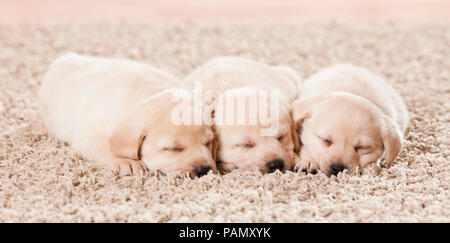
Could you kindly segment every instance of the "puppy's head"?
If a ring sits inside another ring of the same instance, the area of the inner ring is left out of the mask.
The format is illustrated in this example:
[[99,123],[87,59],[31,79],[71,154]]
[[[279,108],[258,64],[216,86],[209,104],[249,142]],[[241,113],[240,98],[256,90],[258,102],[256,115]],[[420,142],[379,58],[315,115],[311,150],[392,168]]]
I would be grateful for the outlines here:
[[[230,171],[234,169],[250,169],[257,168],[266,173],[270,173],[278,170],[282,171],[291,169],[297,156],[294,152],[300,148],[296,136],[294,125],[285,103],[280,103],[279,106],[282,107],[277,114],[272,114],[271,103],[267,104],[267,113],[261,110],[263,100],[258,99],[254,99],[255,88],[230,90],[227,94],[228,102],[235,102],[231,110],[219,109],[215,109],[215,119],[216,123],[215,128],[219,143],[217,154],[217,167],[222,173]],[[235,97],[244,98],[245,102],[239,106]],[[263,122],[264,117],[269,118]]]
[[369,168],[379,170],[378,160],[382,157],[384,151],[386,165],[390,166],[398,155],[401,149],[401,141],[402,135],[394,121],[382,113],[380,109],[364,98],[346,93],[334,93],[330,95],[298,100],[292,104],[293,119],[297,124],[300,135],[301,146],[305,146],[313,159],[327,176],[334,175],[345,169],[352,170],[358,167],[363,171]]
[[[113,153],[118,157],[123,157],[143,161],[149,169],[159,170],[164,173],[175,171],[189,172],[191,177],[199,177],[206,174],[210,170],[216,170],[215,161],[212,155],[214,154],[213,147],[214,134],[210,126],[202,125],[190,125],[180,124],[173,119],[178,119],[179,114],[173,112],[181,103],[173,99],[174,92],[178,92],[177,95],[187,96],[189,95],[186,91],[174,90],[165,91],[153,96],[144,102],[134,107],[127,118],[120,122],[110,139],[110,146]],[[196,109],[192,105],[190,109]],[[196,112],[192,110],[188,112]]]

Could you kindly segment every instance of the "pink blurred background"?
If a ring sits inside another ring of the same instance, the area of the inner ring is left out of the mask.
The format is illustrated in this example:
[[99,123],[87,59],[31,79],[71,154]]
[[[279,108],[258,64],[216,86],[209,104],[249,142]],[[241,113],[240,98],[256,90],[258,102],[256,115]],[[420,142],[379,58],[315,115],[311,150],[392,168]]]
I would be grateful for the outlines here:
[[326,21],[332,19],[366,21],[382,20],[405,21],[423,21],[450,20],[450,0],[315,0],[196,0],[0,0],[0,21],[27,21],[31,22],[44,21],[68,22],[75,21],[116,21],[177,20],[199,19],[204,20],[241,20],[264,19],[314,21]]

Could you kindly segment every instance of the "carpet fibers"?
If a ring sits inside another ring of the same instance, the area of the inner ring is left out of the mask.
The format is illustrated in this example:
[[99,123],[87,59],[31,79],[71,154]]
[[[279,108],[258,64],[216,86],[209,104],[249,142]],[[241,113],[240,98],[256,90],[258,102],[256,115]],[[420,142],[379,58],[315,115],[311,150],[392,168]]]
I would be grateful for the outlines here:
[[[321,23],[279,23],[271,22],[223,23],[180,22],[176,23],[113,23],[55,24],[0,24],[0,222],[386,222],[450,222],[450,148],[450,27],[449,23],[380,23],[362,24],[337,22]],[[322,68],[335,63],[348,62],[363,66],[384,77],[404,98],[411,116],[411,120],[404,150],[391,169],[384,168],[379,176],[354,176],[343,174],[329,178],[323,174],[313,175],[292,172],[263,175],[256,171],[236,171],[224,176],[210,174],[199,179],[190,179],[182,174],[160,175],[154,172],[144,175],[122,178],[113,176],[109,171],[81,158],[66,145],[47,135],[37,109],[37,91],[47,67],[54,58],[68,51],[101,56],[130,58],[152,64],[181,78],[211,58],[223,55],[238,55],[270,64],[290,65],[305,78]]]

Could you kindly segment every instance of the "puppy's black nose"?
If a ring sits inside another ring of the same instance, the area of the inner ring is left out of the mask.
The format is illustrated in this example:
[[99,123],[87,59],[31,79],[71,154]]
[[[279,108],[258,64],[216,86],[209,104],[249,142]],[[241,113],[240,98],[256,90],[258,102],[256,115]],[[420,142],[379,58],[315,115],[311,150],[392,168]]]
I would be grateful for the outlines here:
[[280,159],[270,160],[266,165],[267,171],[268,173],[272,173],[276,171],[277,170],[283,171],[284,167],[284,160]]
[[203,166],[199,166],[194,169],[194,172],[196,176],[200,178],[202,176],[206,175],[211,169],[211,167],[210,166],[206,166],[202,165]]
[[330,176],[332,175],[336,175],[340,172],[341,172],[347,168],[345,165],[340,162],[337,162],[333,163],[330,167],[329,172]]

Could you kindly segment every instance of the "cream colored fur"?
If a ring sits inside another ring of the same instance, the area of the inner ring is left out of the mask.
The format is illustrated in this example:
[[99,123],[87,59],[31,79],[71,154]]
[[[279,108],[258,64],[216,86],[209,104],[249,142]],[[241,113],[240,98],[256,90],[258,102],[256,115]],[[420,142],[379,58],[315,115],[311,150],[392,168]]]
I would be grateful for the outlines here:
[[[228,94],[234,97],[246,97],[257,91],[266,91],[270,96],[270,91],[277,90],[280,94],[280,116],[277,118],[280,126],[276,136],[262,136],[260,132],[262,127],[261,123],[254,125],[233,125],[217,124],[217,117],[221,115],[226,116],[231,114],[215,114],[216,120],[216,133],[219,143],[217,158],[217,166],[222,171],[229,171],[235,168],[250,169],[255,167],[267,172],[272,172],[267,167],[269,162],[277,159],[284,161],[284,169],[291,169],[295,160],[299,158],[295,153],[298,143],[293,135],[294,129],[289,113],[291,103],[296,97],[300,78],[296,72],[286,66],[272,66],[243,58],[233,57],[222,57],[210,61],[197,69],[187,76],[184,81],[193,87],[200,84],[204,92],[215,90],[223,95]],[[246,116],[249,116],[248,109]]]
[[44,78],[39,94],[41,116],[50,133],[57,138],[70,144],[73,149],[84,157],[110,167],[118,174],[132,174],[148,168],[165,172],[182,170],[193,174],[194,169],[199,166],[215,168],[208,143],[212,140],[213,134],[209,127],[176,125],[171,122],[171,111],[176,105],[171,96],[176,93],[186,96],[190,95],[188,91],[174,88],[183,88],[182,83],[171,75],[145,64],[127,60],[99,58],[74,54],[67,54],[55,60],[50,66]]
[[343,169],[353,170],[357,167],[364,170],[378,172],[380,168],[378,159],[385,153],[387,167],[391,165],[400,152],[404,133],[409,121],[407,109],[400,96],[381,78],[373,74],[366,69],[350,65],[336,65],[322,70],[305,81],[300,90],[299,95],[300,99],[294,102],[292,106],[293,119],[299,124],[300,139],[302,144],[300,155],[301,161],[297,165],[298,169],[309,172],[320,170],[329,175],[337,173]]

